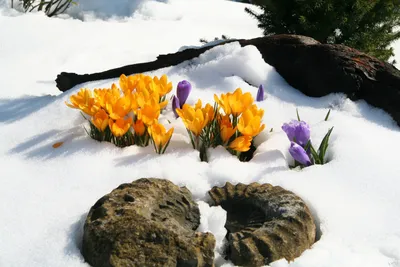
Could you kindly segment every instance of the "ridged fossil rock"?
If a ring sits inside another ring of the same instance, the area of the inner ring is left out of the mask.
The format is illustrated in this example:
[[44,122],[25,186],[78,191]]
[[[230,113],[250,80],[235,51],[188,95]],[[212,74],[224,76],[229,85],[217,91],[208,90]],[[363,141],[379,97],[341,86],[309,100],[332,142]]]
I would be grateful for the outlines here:
[[151,267],[213,267],[215,239],[212,234],[195,232],[200,223],[200,214],[198,206],[192,199],[190,191],[184,187],[179,187],[167,180],[151,178],[147,179],[140,179],[133,182],[121,185],[110,193],[100,198],[90,210],[85,222],[82,251],[85,260],[94,267]]
[[292,260],[302,254],[304,250],[309,249],[315,241],[316,235],[316,227],[312,216],[308,208],[301,198],[279,186],[273,186],[269,184],[264,184],[252,183],[248,185],[239,183],[235,186],[227,182],[224,187],[214,187],[208,192],[217,207],[218,204],[227,211],[227,221],[225,226],[228,231],[227,237],[228,241],[226,255],[235,265],[244,266],[263,266],[277,260],[284,258],[288,260]]

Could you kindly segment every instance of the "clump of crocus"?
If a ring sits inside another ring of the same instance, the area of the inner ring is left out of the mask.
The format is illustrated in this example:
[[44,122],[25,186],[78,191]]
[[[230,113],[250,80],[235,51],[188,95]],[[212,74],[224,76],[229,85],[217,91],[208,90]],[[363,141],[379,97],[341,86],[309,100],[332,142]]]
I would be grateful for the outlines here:
[[318,149],[319,150],[315,150],[312,144],[310,137],[310,126],[306,122],[298,120],[292,120],[291,122],[283,124],[282,129],[286,134],[291,143],[289,150],[289,152],[295,161],[294,167],[300,166],[301,168],[309,166],[315,164],[326,164],[325,157],[328,146],[329,140],[333,127],[330,129],[323,139]]
[[246,155],[250,152],[254,152],[255,148],[253,140],[260,132],[264,130],[265,126],[262,122],[264,111],[260,109],[254,104],[254,100],[250,93],[242,93],[241,88],[237,88],[233,93],[221,94],[220,97],[214,94],[214,99],[218,105],[219,111],[224,113],[219,113],[220,118],[219,129],[216,133],[216,136],[220,136],[221,141],[221,145],[225,146],[230,153],[237,156],[241,161],[246,161],[251,159],[252,155]]
[[206,148],[210,147],[211,143],[211,137],[210,135],[214,126],[213,122],[215,117],[215,109],[210,104],[206,104],[203,108],[200,98],[194,107],[187,104],[183,105],[182,109],[178,108],[176,110],[177,114],[182,120],[188,132],[193,148],[200,151],[200,157],[202,161],[207,161]]
[[[94,89],[93,93],[88,89],[81,89],[77,94],[70,97],[71,103],[65,103],[72,108],[79,109],[85,114],[84,117],[89,121],[90,127],[89,135],[95,140],[111,142],[118,146],[123,147],[135,144],[141,146],[147,146],[151,137],[150,133],[154,133],[152,141],[157,140],[156,153],[164,153],[169,142],[165,143],[163,138],[160,143],[157,133],[164,133],[165,129],[160,126],[155,130],[151,131],[149,127],[158,123],[158,119],[162,109],[167,105],[166,96],[172,89],[172,83],[168,82],[167,76],[165,74],[160,78],[140,74],[129,76],[121,75],[119,82],[120,89],[116,84],[112,84],[111,88],[103,89]],[[172,135],[173,128],[166,136]]]
[[181,109],[177,107],[176,111],[183,121],[188,131],[193,147],[200,151],[200,157],[202,161],[207,161],[207,148],[220,145],[226,148],[228,151],[242,160],[250,158],[240,153],[249,151],[253,146],[253,138],[259,134],[266,126],[261,123],[264,111],[259,109],[253,102],[254,101],[250,93],[242,93],[242,89],[238,88],[233,93],[221,94],[221,96],[214,95],[215,102],[213,106],[206,104],[203,108],[200,99],[194,107],[186,104]]
[[262,84],[261,84],[258,89],[256,99],[257,102],[260,102],[264,100],[264,88]]
[[174,94],[172,102],[172,108],[174,113],[177,119],[179,116],[176,110],[178,108],[182,109],[183,105],[185,104],[188,97],[191,91],[191,87],[192,89],[190,82],[183,80],[184,81],[180,81],[177,86],[177,93],[176,97]]
[[155,151],[159,154],[163,154],[168,146],[174,130],[174,128],[172,128],[167,132],[164,126],[158,123],[154,123],[149,127],[148,131],[151,137],[152,142],[154,146]]

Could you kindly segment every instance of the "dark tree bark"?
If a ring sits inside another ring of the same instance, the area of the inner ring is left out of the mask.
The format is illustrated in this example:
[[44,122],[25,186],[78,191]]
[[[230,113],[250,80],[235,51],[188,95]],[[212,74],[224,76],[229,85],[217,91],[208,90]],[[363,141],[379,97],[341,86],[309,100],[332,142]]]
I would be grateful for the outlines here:
[[344,93],[352,100],[364,99],[371,105],[383,109],[391,115],[400,126],[400,71],[390,64],[369,56],[354,49],[341,45],[334,45],[322,44],[309,37],[289,35],[275,35],[253,39],[229,40],[216,45],[195,49],[189,49],[176,53],[158,56],[155,61],[130,65],[98,73],[81,75],[73,73],[62,73],[57,76],[57,86],[61,91],[65,91],[81,83],[91,81],[118,77],[122,74],[128,75],[150,71],[179,64],[183,62],[197,57],[206,51],[216,46],[236,41],[242,46],[253,45],[259,50],[265,62],[273,66],[288,83],[308,96],[319,97],[332,93]]
[[188,49],[175,53],[163,55],[159,55],[155,61],[143,63],[134,64],[112,69],[102,72],[90,74],[80,74],[63,72],[57,76],[56,82],[59,89],[64,92],[81,83],[98,80],[116,78],[123,74],[127,75],[155,70],[166,67],[177,65],[183,62],[197,57],[206,51],[212,49],[213,47],[237,41],[242,46],[252,45],[256,46],[263,56],[263,58],[269,58],[274,53],[273,51],[274,47],[280,46],[282,44],[306,44],[319,43],[311,38],[300,36],[280,35],[269,37],[264,37],[246,40],[246,39],[224,41],[218,44],[196,49]]

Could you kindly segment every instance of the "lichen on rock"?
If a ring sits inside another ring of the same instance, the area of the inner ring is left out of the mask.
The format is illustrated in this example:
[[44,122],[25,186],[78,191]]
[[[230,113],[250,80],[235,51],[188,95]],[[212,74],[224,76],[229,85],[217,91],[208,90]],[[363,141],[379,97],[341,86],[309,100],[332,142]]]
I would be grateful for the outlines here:
[[227,220],[225,226],[228,231],[227,237],[228,241],[226,254],[228,259],[238,266],[263,266],[280,259],[284,258],[288,260],[293,260],[304,252],[304,250],[309,249],[315,241],[316,233],[316,227],[310,211],[302,199],[293,193],[278,186],[273,186],[269,184],[264,184],[252,183],[248,185],[240,183],[235,186],[228,182],[224,187],[214,187],[208,192],[213,201],[213,205],[219,205],[227,211]]
[[213,267],[215,240],[213,234],[195,232],[200,223],[200,215],[198,206],[193,200],[190,191],[185,187],[178,187],[168,180],[152,178],[143,178],[130,183],[121,185],[110,193],[99,199],[90,210],[85,222],[82,251],[85,260],[94,267],[166,266],[187,267]]

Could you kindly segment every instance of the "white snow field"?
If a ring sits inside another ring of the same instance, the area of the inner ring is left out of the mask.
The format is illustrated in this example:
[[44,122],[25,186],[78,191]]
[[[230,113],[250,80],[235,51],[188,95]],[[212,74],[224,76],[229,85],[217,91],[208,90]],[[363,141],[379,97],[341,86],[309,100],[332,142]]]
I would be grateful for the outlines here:
[[[222,148],[212,149],[209,163],[200,162],[198,152],[192,149],[183,122],[175,119],[169,104],[160,121],[176,128],[171,143],[164,155],[159,156],[154,153],[151,146],[144,148],[133,146],[121,149],[109,143],[99,143],[87,136],[83,127],[86,123],[78,111],[68,108],[64,103],[82,87],[94,88],[108,87],[119,79],[89,82],[62,93],[56,88],[54,78],[62,71],[89,73],[129,64],[154,60],[159,54],[177,51],[184,46],[200,46],[199,38],[212,39],[223,34],[236,38],[253,38],[262,34],[255,21],[244,12],[244,4],[221,0],[174,0],[162,1],[94,0],[77,0],[81,4],[69,11],[69,15],[51,19],[40,13],[24,14],[10,9],[8,0],[0,0],[0,182],[0,267],[79,267],[87,266],[79,250],[85,216],[95,202],[120,184],[144,177],[166,178],[179,185],[188,187],[200,205],[202,216],[200,230],[212,232],[218,239],[218,253],[224,236],[225,212],[220,208],[208,208],[206,192],[215,185],[222,186],[228,181],[234,183],[268,183],[281,186],[301,196],[310,207],[322,233],[320,240],[291,263],[283,260],[272,263],[272,267],[400,267],[400,141],[400,129],[386,113],[370,106],[363,101],[353,102],[339,93],[320,98],[307,97],[287,84],[274,69],[263,61],[257,49],[252,46],[242,48],[236,43],[214,48],[190,62],[148,73],[154,75],[167,74],[174,86],[185,78],[194,86],[187,103],[194,104],[199,98],[212,104],[214,93],[233,92],[237,87],[256,96],[258,85],[263,84],[266,91],[266,101],[256,103],[265,110],[264,120],[267,129],[256,138],[258,148],[251,162],[240,162]],[[329,128],[334,126],[328,151],[329,162],[325,165],[311,166],[300,171],[290,170],[288,166],[292,161],[288,149],[290,144],[280,125],[296,117],[296,107],[302,119],[311,125],[313,143],[318,145]],[[233,266],[218,256],[215,266]],[[396,42],[397,60],[400,63],[400,42]],[[58,150],[51,147],[55,142],[65,142]],[[330,107],[332,111],[328,121],[323,120]]]

